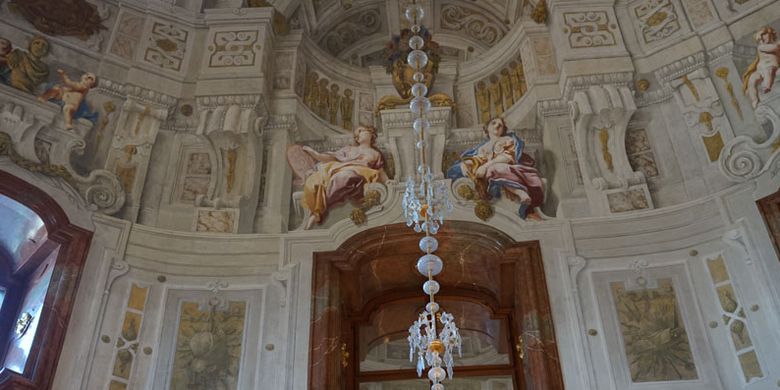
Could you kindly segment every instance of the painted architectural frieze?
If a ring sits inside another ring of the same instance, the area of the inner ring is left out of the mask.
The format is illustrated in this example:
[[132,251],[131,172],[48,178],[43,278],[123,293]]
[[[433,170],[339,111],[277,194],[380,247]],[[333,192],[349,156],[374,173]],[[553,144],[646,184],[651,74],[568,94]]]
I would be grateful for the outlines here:
[[528,88],[521,58],[512,61],[505,67],[494,74],[476,83],[474,94],[479,115],[479,119],[481,123],[487,123],[491,117],[496,117],[500,116],[522,98]]
[[674,0],[646,0],[631,8],[640,28],[641,36],[645,44],[649,44],[666,39],[682,29]]
[[571,48],[594,48],[606,46],[614,46],[618,44],[613,31],[615,29],[608,13],[604,11],[593,11],[589,12],[571,12],[563,14],[564,22],[564,31],[568,38],[569,42]]
[[171,24],[160,21],[155,21],[152,25],[148,40],[146,43],[143,58],[145,62],[163,69],[177,72],[181,71],[185,60],[188,42],[191,32],[174,24]]
[[440,24],[443,29],[461,32],[473,39],[489,47],[493,46],[505,36],[506,32],[506,27],[502,21],[483,11],[459,4],[444,4],[440,11],[441,17]]
[[215,33],[213,37],[213,41],[209,47],[211,54],[209,58],[209,67],[213,68],[224,67],[232,67],[255,66],[256,51],[259,47],[255,48],[255,45],[258,41],[259,32],[255,30],[242,30],[240,31],[220,31]]
[[345,130],[349,130],[353,127],[355,111],[355,92],[350,88],[345,88],[342,90],[341,86],[316,72],[311,70],[307,75],[303,95],[303,102],[315,114],[323,120],[335,126],[343,128]]

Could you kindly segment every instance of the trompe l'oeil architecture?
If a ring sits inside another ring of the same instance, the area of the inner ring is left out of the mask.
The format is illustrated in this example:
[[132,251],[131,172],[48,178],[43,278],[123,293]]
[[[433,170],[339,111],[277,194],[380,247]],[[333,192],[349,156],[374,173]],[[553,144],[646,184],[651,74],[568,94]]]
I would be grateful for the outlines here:
[[767,0],[73,0],[0,0],[0,389],[105,390],[507,390],[511,389],[670,390],[766,390],[780,387],[780,93],[780,2]]

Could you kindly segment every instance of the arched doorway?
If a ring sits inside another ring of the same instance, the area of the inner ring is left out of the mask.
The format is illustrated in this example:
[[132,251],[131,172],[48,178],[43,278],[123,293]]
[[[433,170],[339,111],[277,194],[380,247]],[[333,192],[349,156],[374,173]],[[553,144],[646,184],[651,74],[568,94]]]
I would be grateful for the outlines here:
[[0,389],[26,389],[45,390],[50,389],[66,332],[81,272],[90,244],[92,233],[70,223],[63,209],[44,192],[32,185],[0,170],[0,212],[5,220],[0,221],[5,228],[0,230],[0,287],[3,291],[3,298],[0,306]]
[[[398,224],[366,230],[352,237],[335,251],[314,254],[314,267],[309,379],[309,389],[386,389],[401,386],[426,388],[408,361],[406,331],[423,307],[426,299],[421,288],[424,279],[416,271],[415,264],[421,253],[418,247],[419,235],[404,225]],[[485,225],[467,222],[451,221],[437,236],[441,245],[437,251],[445,262],[445,270],[437,278],[442,287],[437,299],[445,310],[455,312],[467,346],[465,356],[456,362],[455,378],[462,383],[488,381],[485,388],[506,389],[564,389],[562,380],[540,250],[538,242],[517,243],[503,233]]]

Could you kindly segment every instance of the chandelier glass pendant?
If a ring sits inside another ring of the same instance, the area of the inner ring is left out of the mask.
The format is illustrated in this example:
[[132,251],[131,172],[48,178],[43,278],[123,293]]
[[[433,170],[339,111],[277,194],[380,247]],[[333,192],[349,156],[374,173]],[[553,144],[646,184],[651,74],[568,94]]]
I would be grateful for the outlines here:
[[409,329],[410,361],[417,359],[417,374],[421,377],[425,369],[429,368],[427,376],[432,383],[431,390],[443,390],[445,386],[441,383],[446,377],[452,378],[454,362],[453,353],[456,348],[460,356],[462,340],[452,314],[440,311],[440,306],[435,300],[435,295],[439,292],[440,284],[433,279],[443,270],[443,260],[433,253],[438,249],[438,241],[434,236],[438,231],[446,215],[452,211],[452,205],[448,196],[448,188],[443,180],[435,180],[427,158],[426,135],[430,127],[430,122],[427,118],[431,107],[431,102],[427,97],[428,91],[424,82],[426,76],[423,72],[428,61],[428,56],[424,50],[425,40],[420,36],[421,28],[421,20],[424,14],[423,8],[416,0],[405,9],[405,16],[410,22],[412,35],[408,43],[411,50],[407,57],[407,64],[414,69],[413,79],[416,83],[411,87],[412,97],[409,107],[414,119],[413,128],[416,136],[416,147],[419,152],[419,161],[416,177],[408,177],[403,200],[403,211],[408,226],[413,227],[416,232],[425,234],[418,244],[424,254],[417,262],[417,270],[428,279],[423,285],[423,290],[430,298],[423,311]]

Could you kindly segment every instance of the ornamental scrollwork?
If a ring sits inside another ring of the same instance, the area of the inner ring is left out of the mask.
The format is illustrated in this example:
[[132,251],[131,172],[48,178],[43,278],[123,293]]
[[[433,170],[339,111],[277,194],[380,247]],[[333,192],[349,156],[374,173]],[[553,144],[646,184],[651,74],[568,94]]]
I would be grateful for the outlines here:
[[447,4],[442,7],[441,12],[441,23],[443,28],[464,33],[470,37],[490,47],[494,45],[504,37],[505,31],[501,28],[502,24],[498,21],[490,18],[475,10],[452,4]]

